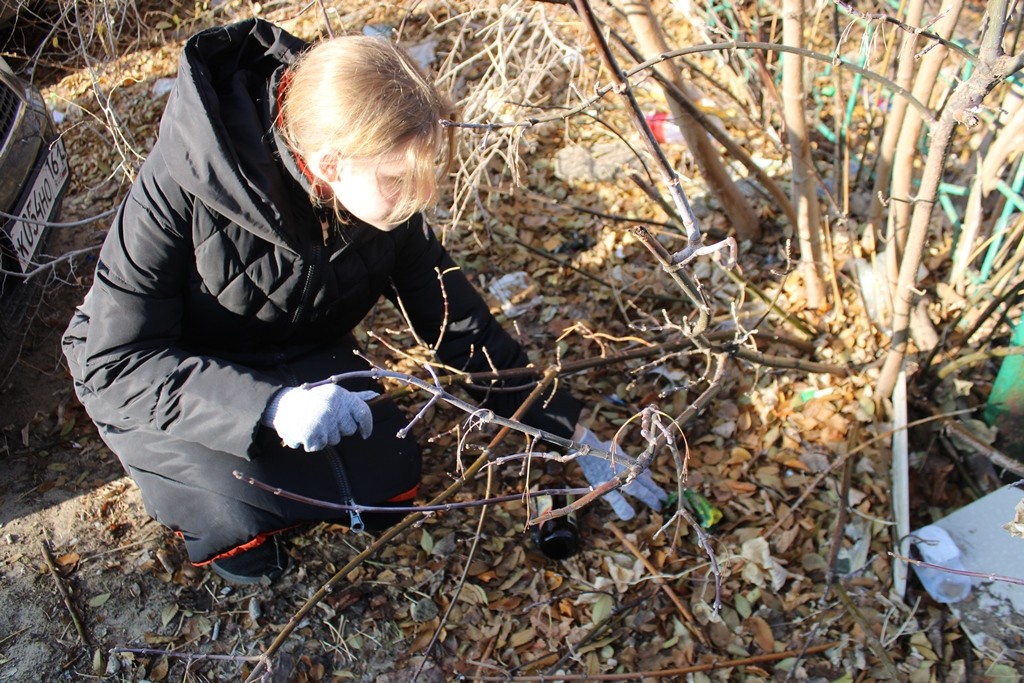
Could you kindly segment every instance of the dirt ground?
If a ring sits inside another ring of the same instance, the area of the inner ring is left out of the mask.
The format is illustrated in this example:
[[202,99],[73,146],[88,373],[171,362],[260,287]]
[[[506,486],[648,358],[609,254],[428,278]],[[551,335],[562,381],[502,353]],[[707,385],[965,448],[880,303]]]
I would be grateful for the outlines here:
[[[85,290],[72,277],[48,284],[30,316],[23,348],[0,393],[4,419],[0,460],[5,471],[0,506],[0,681],[211,681],[244,679],[252,665],[243,658],[260,653],[318,587],[373,540],[329,524],[307,529],[285,541],[294,567],[274,586],[232,588],[207,569],[192,567],[175,537],[145,514],[138,491],[100,439],[75,397],[59,349],[59,335]],[[451,612],[451,630],[439,629],[446,594],[459,579],[476,517],[464,514],[439,516],[406,533],[328,596],[300,624],[275,659],[272,681],[374,681],[388,683],[451,681],[459,671],[494,673],[493,665],[462,663],[454,652],[471,644],[488,654],[495,642],[521,650],[557,650],[561,639],[581,636],[584,630],[544,616],[555,604],[561,617],[575,613],[564,597],[571,584],[587,583],[588,567],[613,552],[599,515],[584,514],[588,553],[558,565],[542,558],[521,527],[522,507],[513,504],[492,514],[469,572],[471,586]],[[650,608],[635,616],[655,652],[665,639]],[[58,232],[49,246],[52,253],[63,253],[96,238]],[[420,654],[439,630],[445,672]],[[643,537],[650,538],[664,520],[652,514],[629,526]],[[83,207],[82,197],[69,196],[64,218],[73,221]],[[441,467],[425,476],[427,488],[439,489],[447,476]],[[166,655],[171,652],[204,655],[193,661]],[[634,667],[644,651],[630,646]]]

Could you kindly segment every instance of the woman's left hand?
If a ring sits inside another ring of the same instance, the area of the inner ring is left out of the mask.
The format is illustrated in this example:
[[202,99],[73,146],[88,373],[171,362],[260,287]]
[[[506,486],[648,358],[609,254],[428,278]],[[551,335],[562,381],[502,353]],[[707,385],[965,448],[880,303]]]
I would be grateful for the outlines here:
[[[602,441],[589,429],[578,426],[576,440],[581,444],[613,453],[615,457],[614,470],[611,462],[601,457],[590,455],[579,455],[576,460],[591,486],[596,487],[619,475],[634,464],[635,460],[614,446],[613,441]],[[622,492],[633,497],[655,510],[660,510],[667,497],[667,493],[654,481],[649,470],[644,470],[632,481],[621,488]],[[635,516],[635,509],[618,490],[612,490],[602,496],[612,507],[616,515],[623,521],[631,519]]]

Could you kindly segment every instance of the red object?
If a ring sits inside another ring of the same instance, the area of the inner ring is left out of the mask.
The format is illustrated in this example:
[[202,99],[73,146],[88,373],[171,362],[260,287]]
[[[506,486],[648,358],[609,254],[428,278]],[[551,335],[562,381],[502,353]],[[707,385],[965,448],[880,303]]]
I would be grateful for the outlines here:
[[684,141],[679,126],[674,123],[670,113],[658,111],[645,114],[645,118],[656,140],[660,143],[676,143]]

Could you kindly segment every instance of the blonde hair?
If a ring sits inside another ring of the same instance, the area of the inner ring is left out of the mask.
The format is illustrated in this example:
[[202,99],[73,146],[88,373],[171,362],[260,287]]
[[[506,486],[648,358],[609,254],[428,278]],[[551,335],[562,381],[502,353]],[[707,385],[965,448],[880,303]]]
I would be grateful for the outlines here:
[[409,172],[399,182],[397,202],[386,220],[390,223],[400,223],[429,206],[434,200],[439,175],[446,171],[451,158],[452,130],[443,126],[440,120],[452,117],[450,103],[421,72],[407,53],[396,45],[383,39],[363,36],[342,36],[320,42],[304,52],[290,69],[281,102],[280,124],[283,137],[295,153],[304,160],[318,153],[330,166],[344,160],[382,158],[402,150],[409,162]]

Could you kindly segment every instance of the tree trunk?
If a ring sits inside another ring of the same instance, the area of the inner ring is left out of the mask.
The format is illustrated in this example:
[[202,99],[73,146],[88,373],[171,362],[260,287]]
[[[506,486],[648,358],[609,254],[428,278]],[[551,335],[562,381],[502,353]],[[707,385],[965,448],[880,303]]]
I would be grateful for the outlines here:
[[[803,79],[803,56],[788,52],[783,55],[783,109],[792,163],[792,201],[800,222],[795,227],[798,233],[800,249],[800,269],[803,279],[808,307],[816,311],[826,304],[825,284],[821,273],[822,253],[820,215],[806,124]],[[803,46],[804,0],[783,0],[783,44],[798,48]]]
[[[868,219],[868,227],[876,244],[885,245],[887,207],[892,205],[881,198],[890,196],[890,184],[896,148],[909,104],[906,98],[893,95],[877,157],[876,174],[871,199],[871,209]],[[911,90],[916,69],[917,35],[910,32],[904,32],[897,57],[898,61],[896,83],[907,90]],[[891,318],[893,289],[898,278],[898,250],[882,246],[887,282],[882,292],[884,309],[880,320],[887,324]],[[905,21],[909,26],[919,26],[923,15],[924,0],[911,0],[906,8]]]
[[[749,202],[736,185],[704,128],[675,99],[675,92],[665,92],[666,98],[674,122],[678,125],[702,175],[708,184],[713,195],[717,197],[735,230],[739,239],[757,240],[761,236],[760,222]],[[669,51],[668,45],[647,0],[628,0],[624,5],[624,9],[641,51],[651,56]],[[675,62],[668,60],[656,66],[655,70],[680,91],[692,96],[695,88],[686,81]]]
[[[905,97],[893,95],[891,99],[891,105],[885,121],[885,127],[879,147],[872,197],[872,207],[869,216],[869,225],[881,236],[885,212],[885,206],[878,196],[888,196],[894,155],[899,135],[909,103]],[[898,62],[895,82],[909,91],[912,87],[913,78],[917,63],[915,58],[917,39],[917,34],[904,31],[897,58]],[[923,15],[924,0],[910,0],[907,6],[904,22],[911,26],[919,26]]]
[[[914,112],[904,119],[896,147],[895,158],[898,162],[893,165],[890,210],[892,216],[889,222],[892,227],[886,240],[890,246],[895,245],[898,260],[907,240],[907,231],[911,218],[914,197],[913,184],[915,166],[913,162],[918,156],[917,152],[923,121],[919,113]],[[929,104],[940,69],[949,49],[943,45],[937,44],[925,55],[917,72],[912,93],[919,101]],[[935,33],[947,39],[952,35],[963,6],[963,0],[947,0],[940,14],[945,14],[935,25]]]
[[950,98],[939,120],[931,129],[928,153],[906,240],[906,246],[900,263],[899,276],[895,290],[892,342],[876,384],[876,397],[887,398],[891,396],[907,352],[909,332],[909,322],[917,287],[917,274],[923,254],[931,217],[956,124],[962,122],[969,126],[979,125],[980,121],[975,113],[983,104],[984,99],[995,86],[1020,67],[1024,59],[1011,60],[1003,54],[1001,44],[1006,25],[1007,0],[992,0],[988,7],[980,58],[970,77],[959,84]]

